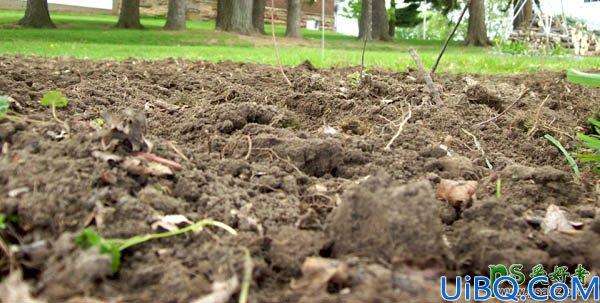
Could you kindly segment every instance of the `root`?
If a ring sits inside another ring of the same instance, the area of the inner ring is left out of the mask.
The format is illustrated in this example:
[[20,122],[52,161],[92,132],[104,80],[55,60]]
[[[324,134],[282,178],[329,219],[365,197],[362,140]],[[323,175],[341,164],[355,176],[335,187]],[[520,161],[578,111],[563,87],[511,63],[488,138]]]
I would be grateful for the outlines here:
[[248,134],[246,137],[248,141],[248,149],[247,153],[244,158],[246,160],[248,160],[250,158],[252,150],[252,140],[250,136]]
[[189,158],[182,153],[180,149],[178,149],[172,141],[167,141],[167,145],[178,155],[183,159],[189,162],[191,162]]
[[411,105],[407,102],[408,107],[408,111],[405,115],[403,112],[403,119],[399,126],[398,125],[398,129],[396,133],[387,144],[384,149],[385,150],[391,150],[391,146],[401,133],[405,125],[411,117],[412,115]]
[[481,122],[476,124],[475,126],[481,126],[487,123],[493,122],[494,121],[498,119],[504,115],[521,100],[529,91],[528,89],[525,89],[514,102],[509,105],[503,112],[492,118]]
[[249,251],[246,247],[242,247],[244,254],[244,273],[242,281],[238,303],[246,303],[248,299],[249,290],[252,279],[253,265],[252,259]]
[[302,175],[304,175],[304,173],[288,159],[285,159],[279,156],[275,151],[270,148],[257,148],[254,150],[265,151],[270,152],[274,157],[283,162],[287,164],[291,167],[297,172]]
[[528,137],[530,137],[537,129],[537,125],[538,127],[540,113],[543,106],[549,98],[550,96],[549,94],[541,103],[538,107],[537,110],[532,128],[528,131],[527,136]]
[[271,0],[271,26],[272,38],[275,51],[276,59],[281,73],[289,86],[292,87],[292,83],[286,75],[283,68],[280,57],[276,38],[275,34],[274,15],[274,9],[275,5],[274,0]]
[[415,63],[419,71],[421,77],[425,82],[431,96],[434,104],[441,104],[442,102],[440,94],[435,85],[431,77],[430,73],[426,71],[422,63],[420,58],[416,52],[413,48],[409,48],[409,52]]

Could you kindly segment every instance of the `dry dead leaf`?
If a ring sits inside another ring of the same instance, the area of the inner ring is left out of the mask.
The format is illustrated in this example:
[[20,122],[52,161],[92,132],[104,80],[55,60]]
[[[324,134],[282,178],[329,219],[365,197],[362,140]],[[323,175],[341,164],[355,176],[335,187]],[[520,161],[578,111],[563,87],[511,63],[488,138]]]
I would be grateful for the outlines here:
[[557,206],[553,204],[550,204],[547,209],[546,214],[541,224],[542,230],[547,234],[553,231],[557,231],[570,234],[577,232],[570,223],[566,217],[564,212]]
[[212,284],[212,292],[205,296],[196,300],[192,301],[192,303],[227,303],[231,297],[237,290],[239,286],[239,282],[236,276],[234,276],[228,280],[224,281],[217,281]]
[[156,229],[161,228],[168,231],[172,231],[177,230],[179,229],[179,225],[186,224],[193,224],[193,222],[191,221],[186,217],[182,215],[167,215],[162,217],[154,223],[153,222],[151,226],[153,230],[158,230]]
[[304,289],[311,292],[317,291],[325,289],[330,281],[342,283],[350,278],[350,270],[347,264],[338,260],[315,257],[310,257],[305,260],[302,267],[302,272],[303,276],[300,280],[292,282],[291,287],[293,289]]
[[139,158],[135,157],[128,157],[122,162],[121,167],[128,172],[134,175],[142,175],[163,176],[167,176],[173,174],[172,170],[168,167],[162,164],[155,162],[146,162]]
[[15,271],[5,278],[0,285],[0,302],[11,303],[23,302],[32,303],[41,303],[46,302],[40,300],[34,299],[31,295],[30,291],[30,287],[22,278],[22,273],[19,271]]
[[455,208],[460,208],[464,205],[467,206],[471,204],[476,198],[475,193],[479,184],[475,181],[457,181],[445,179],[442,179],[439,184],[436,190],[436,198],[447,201],[449,204]]

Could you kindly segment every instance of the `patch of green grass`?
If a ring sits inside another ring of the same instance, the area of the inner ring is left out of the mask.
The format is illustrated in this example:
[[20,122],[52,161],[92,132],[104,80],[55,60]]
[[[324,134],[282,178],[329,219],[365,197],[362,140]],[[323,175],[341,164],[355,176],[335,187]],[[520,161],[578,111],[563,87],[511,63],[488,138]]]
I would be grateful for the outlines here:
[[588,121],[591,125],[592,133],[588,135],[581,133],[577,133],[577,138],[583,143],[584,147],[587,151],[583,153],[578,153],[577,157],[580,161],[584,163],[588,163],[592,165],[595,172],[600,175],[600,121],[594,118],[589,118]]
[[[117,17],[112,15],[51,13],[57,29],[23,29],[14,25],[24,14],[19,11],[0,11],[0,54],[18,54],[42,56],[69,56],[80,58],[123,60],[129,58],[135,58],[155,60],[173,57],[197,60],[207,60],[215,62],[226,60],[270,64],[277,64],[270,38],[270,26],[266,26],[267,36],[246,37],[214,30],[214,21],[188,21],[188,31],[178,32],[163,31],[164,18],[142,18],[143,30],[114,29]],[[492,54],[492,48],[465,47],[452,42],[439,68],[440,72],[462,73],[505,74],[519,72],[536,72],[540,70],[562,70],[570,68],[585,70],[600,67],[600,58],[538,57],[517,56]],[[278,25],[275,30],[279,40],[282,64],[296,65],[308,59],[317,67],[355,66],[360,64],[362,43],[354,37],[326,31],[326,49],[324,59],[320,55],[320,32],[303,29],[304,39],[283,39],[285,28]],[[419,53],[425,65],[431,66],[442,45],[442,41],[422,40],[399,40],[392,42],[369,42],[365,56],[365,64],[369,67],[382,67],[397,70],[404,70],[414,64],[406,50],[413,46]]]
[[578,166],[576,162],[569,152],[568,152],[558,140],[551,135],[547,134],[543,137],[545,138],[549,141],[556,147],[559,149],[559,150],[564,156],[572,170],[577,180],[581,176],[580,171]]

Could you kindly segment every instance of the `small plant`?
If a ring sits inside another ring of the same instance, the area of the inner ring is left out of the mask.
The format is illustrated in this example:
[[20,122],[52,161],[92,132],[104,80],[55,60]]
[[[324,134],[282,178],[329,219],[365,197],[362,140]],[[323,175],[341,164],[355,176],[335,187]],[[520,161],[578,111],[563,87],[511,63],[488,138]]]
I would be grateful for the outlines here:
[[62,108],[67,106],[69,102],[67,98],[60,91],[54,90],[48,92],[44,95],[40,101],[41,105],[47,107],[51,107],[53,116],[56,121],[60,123],[64,124],[64,122],[58,118],[56,112],[56,108]]
[[10,98],[7,96],[0,96],[0,120],[6,117],[8,113],[10,105]]
[[547,134],[543,137],[545,138],[558,148],[560,152],[564,155],[569,165],[573,171],[576,178],[580,178],[580,172],[577,164],[573,157],[570,154],[563,146],[559,141],[549,134]]
[[593,134],[587,135],[580,133],[577,134],[577,138],[583,143],[585,148],[589,149],[590,151],[586,153],[578,153],[577,158],[581,161],[585,163],[589,163],[593,165],[593,169],[596,173],[600,175],[600,121],[594,118],[589,118],[588,121],[592,126]]
[[92,229],[85,229],[76,237],[75,241],[77,245],[84,249],[97,248],[101,254],[105,254],[110,256],[112,260],[112,272],[115,273],[119,270],[121,262],[121,255],[122,251],[130,247],[152,240],[174,236],[187,233],[188,232],[196,232],[200,231],[207,226],[215,226],[221,228],[234,235],[237,235],[237,232],[229,226],[223,223],[209,219],[205,219],[180,229],[161,233],[148,234],[135,236],[127,239],[105,239]]
[[0,230],[6,229],[7,228],[6,221],[6,215],[0,213]]

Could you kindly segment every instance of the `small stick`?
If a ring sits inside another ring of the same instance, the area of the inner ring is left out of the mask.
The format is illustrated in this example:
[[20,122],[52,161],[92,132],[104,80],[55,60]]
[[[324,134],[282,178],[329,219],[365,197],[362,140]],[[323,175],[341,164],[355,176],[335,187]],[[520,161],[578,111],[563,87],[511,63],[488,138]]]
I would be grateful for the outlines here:
[[463,128],[460,129],[466,134],[472,137],[473,140],[476,147],[480,152],[485,161],[486,165],[487,166],[489,170],[493,170],[493,167],[491,163],[488,159],[485,152],[482,147],[479,141],[476,136],[471,133],[465,129]]
[[279,156],[273,149],[269,148],[256,148],[255,150],[267,151],[269,152],[278,159],[284,162],[290,166],[297,172],[301,175],[304,175],[304,173],[288,159],[287,160]]
[[470,5],[471,1],[472,0],[469,0],[466,4],[455,26],[452,31],[446,39],[442,49],[436,60],[436,61],[433,66],[430,74],[434,74],[440,62],[442,57],[445,52],[448,45],[458,28],[464,16]]
[[176,152],[175,153],[179,155],[180,157],[189,162],[191,162],[189,158],[178,149],[172,141],[167,141],[167,145],[172,149]]
[[411,56],[415,62],[419,70],[420,75],[424,80],[428,88],[434,102],[434,103],[439,104],[442,102],[440,94],[436,88],[434,83],[429,73],[425,69],[420,59],[414,48],[409,48],[409,52]]
[[275,34],[274,13],[274,9],[275,5],[274,0],[271,0],[271,27],[273,43],[275,51],[276,59],[279,66],[280,71],[289,86],[292,87],[292,84],[286,75],[283,68],[280,57]]
[[550,96],[549,94],[541,103],[538,107],[535,117],[534,124],[532,128],[528,131],[527,135],[528,137],[532,135],[537,129],[537,125],[538,125],[540,113],[543,106],[549,98]]
[[363,78],[364,64],[364,59],[367,42],[367,40],[365,37],[364,41],[361,58],[361,68],[360,72],[359,83],[362,83]]
[[170,167],[176,170],[181,170],[183,167],[178,163],[174,161],[164,158],[161,157],[151,153],[145,152],[138,152],[134,154],[134,156],[147,161],[156,162]]
[[244,158],[246,160],[248,160],[250,158],[252,150],[252,140],[250,136],[248,134],[246,137],[248,141],[248,149],[247,153]]
[[251,281],[252,280],[253,264],[249,250],[245,247],[241,248],[244,252],[244,272],[238,303],[247,303],[248,297]]
[[404,114],[404,118],[400,124],[396,133],[387,144],[384,149],[385,150],[391,150],[391,146],[393,143],[401,133],[403,129],[404,126],[411,117],[412,115],[411,107],[409,103],[408,105],[408,112],[405,116]]
[[482,122],[475,124],[475,126],[480,126],[485,124],[496,120],[503,116],[509,110],[519,102],[526,94],[526,93],[530,91],[527,89],[525,89],[514,102],[509,105],[503,112],[494,117]]

